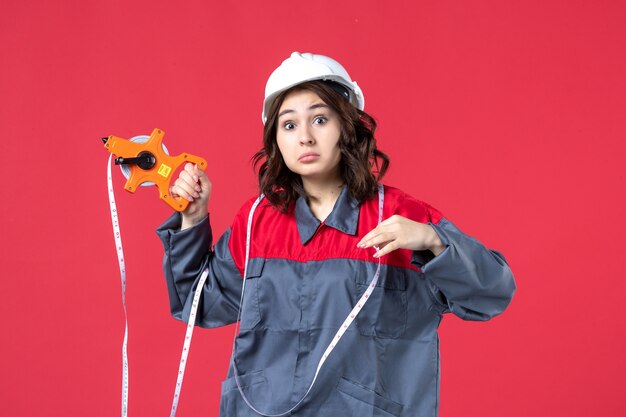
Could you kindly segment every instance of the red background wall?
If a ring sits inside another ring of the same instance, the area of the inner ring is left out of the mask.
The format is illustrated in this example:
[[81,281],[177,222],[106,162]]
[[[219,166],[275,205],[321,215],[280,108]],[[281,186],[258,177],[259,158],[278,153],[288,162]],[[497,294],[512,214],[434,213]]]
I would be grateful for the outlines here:
[[[432,204],[468,233],[505,254],[516,275],[518,291],[507,313],[487,323],[466,323],[450,315],[442,324],[441,416],[623,416],[625,384],[624,254],[624,181],[626,86],[626,6],[620,1],[349,1],[284,2],[200,1],[3,1],[0,7],[0,167],[3,179],[1,213],[1,291],[0,398],[4,416],[111,416],[119,413],[123,324],[119,279],[108,209],[105,172],[108,155],[99,138],[112,134],[128,138],[162,127],[170,153],[190,152],[206,156],[214,188],[210,209],[216,234],[223,232],[242,201],[257,192],[248,159],[260,147],[262,95],[267,75],[294,50],[327,54],[341,61],[366,92],[366,109],[380,121],[379,144],[393,159],[387,181]],[[153,230],[170,212],[151,187],[132,195],[122,191],[124,181],[117,168],[114,176],[127,261],[130,328],[130,416],[164,415],[169,408],[185,326],[170,317],[161,268],[161,246]],[[233,327],[196,332],[179,416],[218,415],[219,384],[227,370]]]

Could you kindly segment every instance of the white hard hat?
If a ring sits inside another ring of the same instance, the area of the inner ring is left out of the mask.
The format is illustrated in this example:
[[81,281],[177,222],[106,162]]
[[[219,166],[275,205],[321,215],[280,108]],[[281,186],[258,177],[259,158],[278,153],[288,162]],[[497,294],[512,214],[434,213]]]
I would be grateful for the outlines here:
[[350,93],[350,102],[360,110],[364,110],[364,97],[357,83],[351,79],[344,67],[332,58],[322,55],[306,53],[293,52],[290,57],[283,61],[281,65],[275,69],[268,79],[265,90],[265,97],[262,116],[263,123],[265,124],[270,107],[275,98],[282,92],[292,87],[307,81],[318,80],[334,81],[347,88]]

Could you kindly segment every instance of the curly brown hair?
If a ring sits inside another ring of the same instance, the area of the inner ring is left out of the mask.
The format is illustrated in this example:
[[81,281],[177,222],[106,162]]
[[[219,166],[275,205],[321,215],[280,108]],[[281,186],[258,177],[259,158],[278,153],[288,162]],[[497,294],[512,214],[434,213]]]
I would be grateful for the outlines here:
[[340,169],[341,175],[352,196],[360,203],[375,196],[377,192],[377,182],[383,177],[389,166],[389,157],[377,149],[374,134],[377,124],[371,116],[355,107],[339,94],[328,81],[315,80],[300,84],[279,94],[271,105],[264,128],[263,147],[252,158],[254,168],[258,170],[259,188],[273,206],[285,214],[300,195],[306,195],[300,175],[289,170],[285,163],[278,147],[276,139],[278,112],[286,96],[293,91],[307,90],[315,93],[340,116],[340,133],[339,146],[341,154]]

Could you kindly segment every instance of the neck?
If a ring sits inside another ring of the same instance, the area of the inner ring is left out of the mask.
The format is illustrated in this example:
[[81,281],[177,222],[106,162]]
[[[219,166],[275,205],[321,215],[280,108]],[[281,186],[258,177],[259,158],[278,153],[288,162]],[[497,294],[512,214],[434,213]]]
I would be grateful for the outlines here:
[[310,179],[302,178],[304,189],[306,193],[309,207],[315,216],[323,222],[333,209],[335,203],[341,192],[343,186],[343,182],[341,178],[336,178],[332,180],[316,181]]

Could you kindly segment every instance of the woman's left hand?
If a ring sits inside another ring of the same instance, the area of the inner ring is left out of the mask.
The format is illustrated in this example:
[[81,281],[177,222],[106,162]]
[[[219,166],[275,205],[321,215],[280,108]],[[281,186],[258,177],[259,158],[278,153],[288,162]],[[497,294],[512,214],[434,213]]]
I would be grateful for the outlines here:
[[379,249],[373,256],[377,258],[387,254],[397,249],[406,249],[415,251],[424,250],[431,250],[435,256],[439,255],[445,248],[439,237],[435,231],[430,225],[414,221],[398,215],[394,215],[383,221],[374,229],[364,236],[357,246],[361,248],[378,247]]

